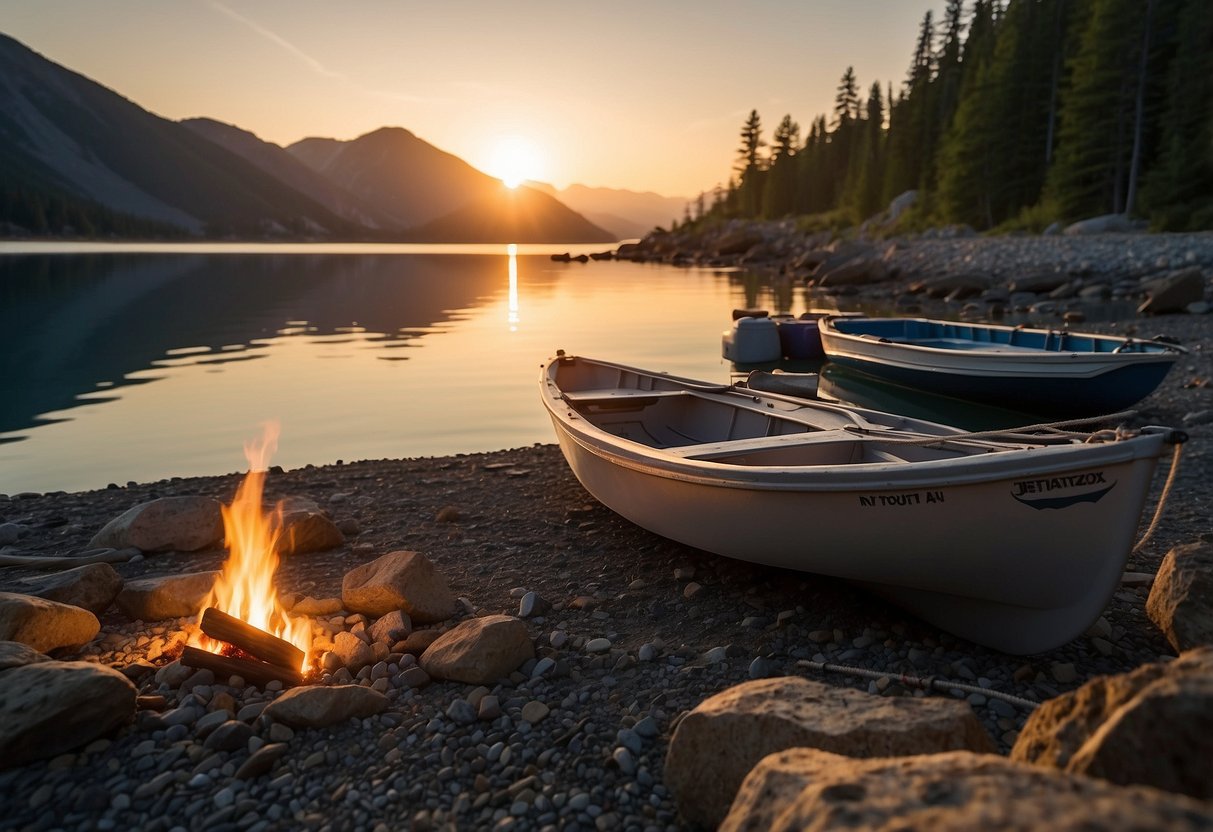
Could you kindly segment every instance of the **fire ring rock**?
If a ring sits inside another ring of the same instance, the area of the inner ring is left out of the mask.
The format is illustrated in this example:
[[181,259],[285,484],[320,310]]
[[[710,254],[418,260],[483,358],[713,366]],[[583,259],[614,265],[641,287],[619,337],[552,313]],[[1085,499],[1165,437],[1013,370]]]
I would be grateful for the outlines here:
[[438,637],[421,656],[420,665],[431,677],[473,684],[491,684],[509,675],[534,656],[534,648],[526,625],[522,620],[506,615],[491,615],[465,621]]
[[46,661],[0,671],[0,768],[23,765],[34,760],[51,758],[103,736],[134,717],[137,692],[134,685],[116,670],[91,662],[68,662]]
[[83,608],[99,616],[108,609],[124,585],[123,579],[109,563],[94,563],[66,570],[56,574],[25,579],[19,583],[28,594],[54,601]]
[[78,607],[23,594],[0,592],[0,640],[21,642],[40,652],[45,652],[62,647],[78,647],[90,641],[100,631],[100,622],[94,614]]
[[214,499],[196,496],[182,496],[161,498],[135,506],[105,525],[92,539],[89,547],[137,548],[145,552],[168,551],[197,551],[217,544],[223,537],[224,531],[220,503]]
[[395,551],[354,569],[344,576],[342,587],[342,601],[347,610],[378,618],[394,610],[403,610],[413,622],[423,624],[444,621],[455,613],[455,599],[445,579],[425,555],[412,551]]
[[219,573],[214,571],[150,578],[128,581],[116,599],[117,606],[131,620],[151,621],[196,615],[201,609],[203,602],[210,592]]
[[264,709],[263,714],[275,721],[299,728],[317,728],[336,724],[352,718],[364,718],[382,712],[389,704],[387,697],[375,690],[357,685],[339,685],[335,686],[308,686],[291,689],[277,698]]

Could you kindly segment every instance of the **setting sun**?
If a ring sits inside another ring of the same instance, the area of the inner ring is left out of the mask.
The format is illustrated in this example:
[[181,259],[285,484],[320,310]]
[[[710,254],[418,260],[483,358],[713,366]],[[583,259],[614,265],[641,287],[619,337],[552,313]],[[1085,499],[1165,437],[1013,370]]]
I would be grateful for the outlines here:
[[512,134],[498,140],[492,151],[488,173],[501,179],[508,188],[516,188],[526,180],[535,178],[541,174],[541,157],[535,146],[526,138]]

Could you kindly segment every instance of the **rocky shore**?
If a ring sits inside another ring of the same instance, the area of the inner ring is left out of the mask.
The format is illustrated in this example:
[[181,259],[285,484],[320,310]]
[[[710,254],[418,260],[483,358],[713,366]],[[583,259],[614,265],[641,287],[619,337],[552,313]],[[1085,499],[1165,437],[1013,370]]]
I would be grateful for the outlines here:
[[[1207,611],[1194,596],[1210,592],[1213,407],[1213,315],[1201,313],[1213,276],[1213,235],[924,239],[836,244],[777,225],[719,230],[761,242],[649,239],[620,256],[751,267],[907,309],[930,301],[954,312],[1054,302],[1058,316],[1096,298],[1146,303],[1168,283],[1202,281],[1201,294],[1170,313],[1092,322],[1093,330],[1171,335],[1190,350],[1139,410],[1138,422],[1180,426],[1190,434],[1160,528],[1127,565],[1121,588],[1087,634],[1050,653],[1018,658],[978,647],[933,628],[845,582],[726,560],[655,537],[594,502],[577,483],[554,444],[435,459],[380,460],[270,472],[265,496],[293,500],[297,544],[278,569],[276,585],[296,614],[309,616],[327,653],[304,687],[253,686],[175,662],[198,593],[182,576],[218,570],[225,557],[207,520],[157,540],[107,525],[138,505],[186,497],[195,505],[230,501],[242,475],[117,484],[95,492],[0,495],[0,558],[97,558],[115,575],[64,591],[63,570],[0,568],[0,673],[0,790],[6,798],[0,829],[575,829],[792,828],[899,824],[905,828],[1150,828],[1212,828],[1213,669]],[[13,597],[70,598],[95,610],[96,630],[75,613],[59,627],[25,627]],[[67,674],[93,674],[59,721],[19,734],[11,714],[47,712]],[[390,573],[412,575],[392,611],[367,600]],[[981,288],[932,298],[920,283],[960,277]],[[882,277],[828,280],[830,271],[858,258],[883,265],[849,269]],[[822,662],[871,670],[872,678],[821,671]],[[1153,487],[1142,530],[1164,485],[1165,459]],[[148,588],[170,577],[176,589],[163,599]],[[1049,272],[1059,284],[1011,285]],[[928,695],[912,679],[944,681]]]

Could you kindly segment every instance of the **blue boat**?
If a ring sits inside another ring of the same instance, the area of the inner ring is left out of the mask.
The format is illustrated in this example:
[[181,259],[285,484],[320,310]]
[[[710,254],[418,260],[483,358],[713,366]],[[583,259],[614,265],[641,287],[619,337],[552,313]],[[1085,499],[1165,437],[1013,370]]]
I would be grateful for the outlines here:
[[927,392],[1045,415],[1074,417],[1108,414],[1131,406],[1153,392],[1185,350],[1170,342],[1054,330],[909,318],[827,318],[819,325],[823,346],[829,360],[893,383]]

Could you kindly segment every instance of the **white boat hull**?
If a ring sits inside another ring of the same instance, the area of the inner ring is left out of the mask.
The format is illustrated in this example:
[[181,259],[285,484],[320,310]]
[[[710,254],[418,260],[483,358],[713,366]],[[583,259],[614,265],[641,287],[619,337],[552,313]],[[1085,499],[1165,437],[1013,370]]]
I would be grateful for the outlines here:
[[1161,433],[1096,445],[1062,445],[919,463],[772,466],[694,459],[626,440],[595,427],[564,400],[548,377],[545,397],[562,452],[579,481],[599,501],[636,524],[665,537],[731,558],[861,582],[935,625],[976,642],[1011,653],[1033,653],[1059,646],[1080,634],[1099,616],[1119,583],[1164,438]]

